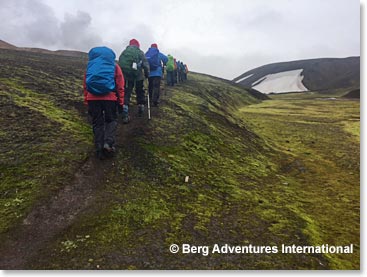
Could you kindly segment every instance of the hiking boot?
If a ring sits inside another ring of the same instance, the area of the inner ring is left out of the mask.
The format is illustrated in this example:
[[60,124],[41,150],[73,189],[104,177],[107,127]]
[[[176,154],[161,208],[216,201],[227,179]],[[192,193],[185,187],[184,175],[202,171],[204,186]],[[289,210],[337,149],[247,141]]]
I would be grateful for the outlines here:
[[124,118],[122,119],[124,124],[128,124],[130,121],[130,120],[129,116],[124,116],[126,117],[122,117]]
[[129,123],[130,119],[128,111],[129,109],[127,105],[123,105],[122,119],[124,124],[125,124]]
[[115,152],[115,147],[113,146],[111,146],[107,143],[105,143],[103,149],[105,152],[111,153]]
[[104,160],[105,158],[105,156],[102,149],[98,149],[97,151],[96,149],[96,158],[100,160]]
[[145,105],[142,104],[138,105],[138,116],[141,117],[143,116],[144,110],[144,106]]
[[115,147],[113,146],[111,146],[107,143],[105,143],[103,149],[103,153],[106,158],[112,158],[114,155],[116,151]]

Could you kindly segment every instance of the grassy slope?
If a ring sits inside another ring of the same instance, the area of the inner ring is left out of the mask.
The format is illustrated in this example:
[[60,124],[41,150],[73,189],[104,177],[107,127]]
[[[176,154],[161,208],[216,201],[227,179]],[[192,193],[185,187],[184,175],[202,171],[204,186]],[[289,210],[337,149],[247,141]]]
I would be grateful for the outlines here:
[[275,98],[282,100],[273,100],[241,109],[242,116],[259,135],[267,140],[273,147],[290,156],[294,160],[285,168],[289,173],[289,183],[297,192],[296,201],[291,202],[287,205],[307,221],[305,232],[309,234],[311,243],[315,244],[346,245],[353,242],[357,251],[356,255],[326,255],[329,259],[331,268],[359,268],[359,224],[360,198],[359,145],[359,133],[360,125],[358,101],[339,100],[304,99],[302,95],[290,94]]
[[[330,102],[311,102],[307,113],[298,111],[304,103],[275,101],[260,103],[240,88],[207,76],[191,74],[189,82],[169,90],[160,108],[159,114],[146,127],[135,129],[128,145],[122,145],[105,184],[101,184],[96,201],[77,221],[46,247],[28,264],[29,268],[108,268],[112,269],[129,268],[225,268],[264,269],[357,268],[359,264],[359,250],[352,256],[325,256],[314,254],[211,255],[207,257],[199,255],[170,254],[168,248],[171,243],[188,243],[196,245],[211,245],[215,243],[237,245],[276,245],[287,244],[308,245],[319,243],[340,244],[359,243],[359,209],[358,131],[358,113],[355,102],[344,101],[334,119],[330,119],[330,113],[321,113],[323,109],[331,109]],[[45,197],[57,188],[66,184],[91,148],[91,132],[82,113],[80,91],[81,78],[85,63],[77,59],[31,54],[15,54],[9,51],[0,56],[5,69],[0,69],[1,117],[2,158],[1,173],[5,181],[1,183],[2,203],[0,207],[3,231],[14,225],[39,198]],[[289,123],[289,111],[302,113]],[[17,137],[16,148],[8,149]],[[299,139],[304,136],[308,137],[305,144]],[[190,176],[189,183],[184,182],[185,176]],[[17,159],[5,151],[13,151]],[[328,158],[331,148],[335,153]],[[23,121],[14,121],[20,116]]]
[[91,146],[91,130],[80,112],[80,91],[82,71],[85,62],[68,58],[49,55],[34,54],[18,51],[1,50],[0,57],[1,66],[0,71],[0,169],[1,175],[0,196],[0,234],[5,232],[20,220],[35,203],[52,192],[65,185],[73,175],[75,169],[86,157]]
[[[258,120],[272,124],[259,114],[238,112],[244,106],[261,108],[269,103],[247,106],[259,102],[247,95],[245,91],[209,77],[200,75],[190,75],[191,81],[169,91],[170,97],[165,97],[159,117],[154,118],[147,129],[137,129],[129,144],[122,146],[108,181],[101,189],[99,199],[92,210],[84,214],[81,219],[39,254],[29,266],[36,268],[92,268],[125,269],[210,268],[279,269],[354,268],[358,267],[359,251],[348,259],[344,257],[327,257],[316,254],[211,255],[207,257],[195,254],[170,254],[168,248],[171,243],[201,245],[211,245],[215,243],[237,245],[276,245],[287,244],[308,245],[328,242],[346,244],[352,242],[358,244],[357,210],[348,212],[344,218],[353,226],[349,236],[340,225],[335,225],[334,231],[342,232],[338,241],[328,239],[336,233],[329,229],[321,229],[326,219],[330,223],[338,222],[335,214],[356,203],[359,198],[344,189],[343,196],[345,200],[336,205],[335,212],[333,199],[319,197],[317,201],[309,198],[312,194],[311,186],[303,188],[305,181],[298,176],[300,167],[305,166],[307,171],[314,173],[297,155],[284,150],[263,131],[266,127],[251,125],[261,136],[247,130],[246,124]],[[314,175],[315,183],[319,184],[329,177],[320,170]],[[307,201],[315,201],[310,204],[323,204],[324,214],[320,213],[321,209],[305,208]],[[333,183],[329,180],[328,192],[338,193]],[[190,176],[190,183],[184,183],[185,176]],[[348,184],[355,185],[350,179]]]

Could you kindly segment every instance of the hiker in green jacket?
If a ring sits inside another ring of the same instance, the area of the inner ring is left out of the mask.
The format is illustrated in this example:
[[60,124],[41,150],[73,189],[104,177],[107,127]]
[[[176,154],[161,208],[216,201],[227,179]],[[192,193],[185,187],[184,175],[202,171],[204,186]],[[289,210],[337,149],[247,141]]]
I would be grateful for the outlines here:
[[167,57],[168,57],[168,61],[166,65],[167,79],[167,85],[170,86],[174,86],[174,67],[175,69],[174,62],[174,57],[172,55],[168,54]]
[[121,67],[125,80],[125,93],[123,110],[122,115],[124,124],[128,123],[130,119],[129,114],[129,109],[131,94],[134,88],[136,92],[138,108],[138,115],[141,116],[143,115],[145,102],[145,92],[143,87],[144,77],[147,78],[149,77],[149,64],[147,60],[143,51],[139,49],[140,45],[136,39],[131,39],[128,46],[126,48],[121,54],[119,58],[119,66]]

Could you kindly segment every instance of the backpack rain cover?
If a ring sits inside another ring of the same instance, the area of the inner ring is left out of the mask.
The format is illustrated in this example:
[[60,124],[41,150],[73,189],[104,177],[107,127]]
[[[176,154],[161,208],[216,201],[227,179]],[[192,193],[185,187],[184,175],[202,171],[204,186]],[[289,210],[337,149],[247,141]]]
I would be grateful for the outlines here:
[[115,60],[116,56],[114,52],[110,49],[106,47],[94,47],[89,52],[89,61],[87,66],[86,79],[87,90],[91,93],[97,95],[102,95],[110,92],[115,90],[115,78],[114,80],[115,72]]

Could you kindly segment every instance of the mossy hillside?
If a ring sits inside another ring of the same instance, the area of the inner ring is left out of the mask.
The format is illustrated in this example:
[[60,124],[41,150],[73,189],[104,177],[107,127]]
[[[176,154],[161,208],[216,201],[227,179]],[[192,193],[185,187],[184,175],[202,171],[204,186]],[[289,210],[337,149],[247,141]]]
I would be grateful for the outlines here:
[[79,73],[80,67],[70,68],[73,63],[67,63],[62,59],[63,63],[57,63],[57,59],[53,61],[53,55],[42,55],[2,50],[1,56],[0,81],[0,109],[1,164],[0,209],[1,219],[0,232],[3,233],[14,226],[40,198],[47,198],[50,193],[62,187],[70,181],[77,166],[85,160],[91,147],[91,130],[81,112],[75,108],[80,100],[80,89],[82,82],[82,76],[69,78],[64,73],[76,69]]
[[323,100],[319,99],[307,100],[300,100],[294,99],[268,101],[241,109],[241,116],[249,123],[250,129],[268,141],[272,147],[281,151],[291,157],[288,163],[283,166],[284,175],[288,176],[289,184],[298,193],[293,201],[288,204],[289,208],[306,220],[307,226],[304,231],[310,238],[311,244],[348,245],[353,243],[355,252],[353,255],[325,255],[329,260],[331,268],[338,269],[346,269],[359,268],[359,210],[360,206],[359,197],[360,188],[359,181],[359,102],[338,99],[334,100]]
[[324,99],[326,100],[332,98],[338,98],[343,96],[351,90],[347,88],[342,88],[340,89],[334,89],[327,91],[321,91],[323,92],[315,91],[300,92],[288,93],[279,93],[269,94],[270,99],[279,100],[300,100],[305,99],[303,100],[310,99]]
[[[279,166],[273,162],[273,151],[265,141],[247,129],[245,121],[238,117],[238,108],[260,102],[247,94],[244,89],[229,86],[223,81],[197,74],[191,74],[188,82],[169,89],[160,106],[159,112],[145,128],[136,128],[125,145],[121,145],[105,186],[100,188],[99,194],[93,208],[85,214],[30,263],[31,268],[54,268],[149,269],[169,268],[184,269],[255,269],[324,268],[329,265],[321,255],[254,254],[250,255],[213,255],[206,257],[199,254],[171,254],[168,249],[171,244],[211,245],[215,243],[237,245],[275,245],[288,244],[309,245],[308,237],[301,231],[307,227],[307,221],[289,204],[296,200],[296,193],[292,186],[287,185],[288,179],[277,172]],[[185,176],[189,176],[189,181],[185,183]]]

